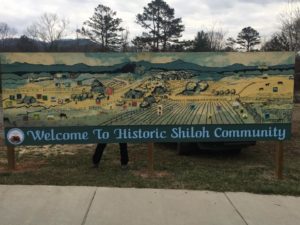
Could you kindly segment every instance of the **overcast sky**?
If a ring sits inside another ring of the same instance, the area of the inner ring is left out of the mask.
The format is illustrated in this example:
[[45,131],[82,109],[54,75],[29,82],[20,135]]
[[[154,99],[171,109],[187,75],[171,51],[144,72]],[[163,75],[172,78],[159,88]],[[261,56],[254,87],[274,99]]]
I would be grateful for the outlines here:
[[[165,0],[174,9],[176,17],[181,17],[186,29],[183,34],[183,39],[193,39],[198,30],[209,28],[214,25],[218,28],[222,28],[226,32],[228,36],[236,37],[237,34],[243,27],[250,26],[257,30],[263,38],[270,37],[271,34],[279,29],[280,24],[278,19],[279,15],[286,7],[286,0]],[[123,19],[123,26],[129,29],[131,38],[142,33],[142,28],[134,22],[137,13],[142,13],[144,7],[150,0],[59,0],[0,0],[0,22],[5,22],[9,25],[16,28],[21,35],[26,27],[38,18],[42,13],[47,12],[55,13],[66,18],[70,21],[70,33],[77,28],[81,28],[83,22],[93,15],[94,9],[99,3],[108,6],[117,12],[117,16]]]

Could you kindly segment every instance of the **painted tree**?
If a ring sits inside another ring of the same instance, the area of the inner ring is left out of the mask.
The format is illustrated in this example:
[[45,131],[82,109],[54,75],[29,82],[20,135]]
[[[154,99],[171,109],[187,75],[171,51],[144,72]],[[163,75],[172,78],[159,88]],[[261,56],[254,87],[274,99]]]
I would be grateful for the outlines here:
[[238,34],[236,43],[237,43],[243,47],[241,48],[245,48],[247,52],[248,52],[253,49],[253,47],[261,43],[260,39],[260,35],[259,34],[256,30],[249,26],[242,29],[242,31]]
[[109,7],[100,4],[95,8],[93,16],[88,19],[90,20],[85,21],[81,30],[81,34],[90,38],[94,42],[98,43],[103,51],[115,50],[120,47],[122,40],[121,34],[124,29],[121,27],[122,19],[116,17],[116,12]]
[[148,4],[144,9],[143,13],[137,14],[136,19],[136,23],[142,26],[146,30],[142,36],[137,39],[147,41],[145,42],[149,43],[149,38],[151,38],[150,41],[151,50],[156,51],[166,51],[169,45],[176,43],[181,36],[181,34],[184,30],[184,26],[181,18],[175,18],[175,13],[174,9],[169,6],[165,1],[161,0],[154,0]]

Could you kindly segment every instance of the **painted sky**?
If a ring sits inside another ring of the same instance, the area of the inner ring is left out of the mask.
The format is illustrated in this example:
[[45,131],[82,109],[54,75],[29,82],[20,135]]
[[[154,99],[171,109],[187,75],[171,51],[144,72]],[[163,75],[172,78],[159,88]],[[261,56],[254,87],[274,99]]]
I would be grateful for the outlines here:
[[[204,29],[205,30],[213,26],[220,28],[227,33],[227,37],[230,36],[236,37],[237,33],[245,26],[251,26],[259,31],[263,39],[270,37],[271,34],[279,29],[280,25],[279,20],[279,14],[283,12],[287,6],[287,0],[192,0],[188,1],[184,0],[165,0],[175,11],[176,16],[182,18],[186,28],[183,34],[183,39],[193,39],[198,30]],[[81,27],[84,21],[88,19],[93,13],[95,7],[100,3],[110,7],[117,12],[117,16],[123,19],[123,26],[129,29],[131,38],[142,33],[142,28],[134,22],[137,13],[142,13],[144,7],[151,1],[149,0],[55,0],[48,1],[42,0],[0,0],[0,22],[5,22],[11,26],[16,28],[21,35],[24,32],[25,28],[38,18],[42,13],[47,12],[55,13],[66,18],[70,21],[70,25],[69,36],[71,37],[76,29]]]

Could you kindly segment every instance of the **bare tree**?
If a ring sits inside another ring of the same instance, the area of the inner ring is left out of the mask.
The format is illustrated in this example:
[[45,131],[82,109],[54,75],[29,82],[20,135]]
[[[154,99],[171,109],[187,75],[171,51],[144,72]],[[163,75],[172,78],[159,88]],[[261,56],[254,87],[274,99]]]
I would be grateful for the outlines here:
[[56,41],[62,39],[66,34],[67,27],[69,23],[65,18],[59,18],[57,14],[49,13],[44,13],[39,19],[28,27],[26,31],[27,36],[28,36],[34,39],[44,42],[46,45],[47,49],[52,50]]
[[296,51],[300,49],[300,5],[299,1],[293,0],[287,0],[287,5],[283,12],[280,15],[281,28],[281,32],[287,37],[289,45],[289,50],[291,51],[295,50]]
[[0,35],[1,47],[4,51],[5,45],[5,40],[9,38],[11,38],[17,33],[16,29],[15,29],[11,27],[6,23],[2,22],[0,22]]
[[223,27],[217,27],[216,24],[214,24],[208,29],[207,30],[207,35],[210,45],[210,49],[213,51],[220,51],[224,49],[225,45],[225,40],[226,32],[221,28]]
[[128,28],[126,28],[126,29],[122,31],[120,41],[120,45],[121,49],[119,49],[123,52],[127,52],[129,47],[129,35],[130,33]]

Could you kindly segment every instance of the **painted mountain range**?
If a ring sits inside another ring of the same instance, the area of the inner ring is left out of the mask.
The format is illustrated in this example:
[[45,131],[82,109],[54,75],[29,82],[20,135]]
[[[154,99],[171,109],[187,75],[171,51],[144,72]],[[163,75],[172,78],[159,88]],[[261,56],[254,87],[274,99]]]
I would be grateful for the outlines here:
[[221,74],[231,72],[249,72],[258,70],[262,71],[267,70],[290,70],[294,69],[294,64],[278,65],[271,66],[262,69],[258,66],[246,66],[242,64],[235,64],[223,67],[212,67],[202,66],[192,63],[186,62],[182,60],[177,60],[172,62],[166,63],[151,63],[146,61],[132,62],[126,62],[109,66],[91,66],[81,63],[72,65],[58,64],[51,65],[33,64],[23,63],[1,64],[1,73],[13,73],[19,75],[27,73],[40,73],[44,72],[49,73],[65,72],[88,73],[130,73],[128,72],[135,73],[137,68],[143,68],[143,71],[164,70],[180,70],[193,71],[199,73],[216,73]]

